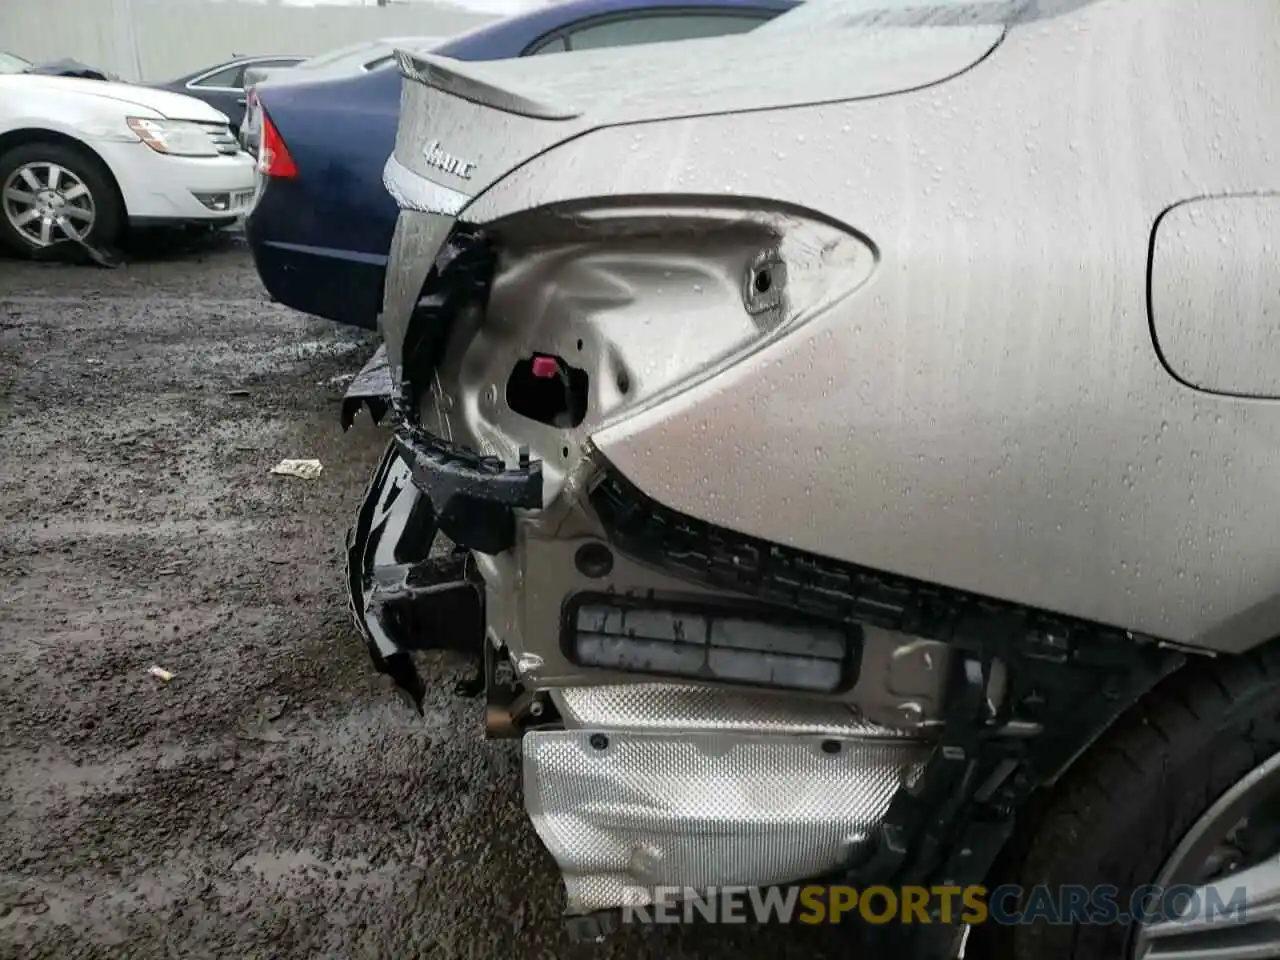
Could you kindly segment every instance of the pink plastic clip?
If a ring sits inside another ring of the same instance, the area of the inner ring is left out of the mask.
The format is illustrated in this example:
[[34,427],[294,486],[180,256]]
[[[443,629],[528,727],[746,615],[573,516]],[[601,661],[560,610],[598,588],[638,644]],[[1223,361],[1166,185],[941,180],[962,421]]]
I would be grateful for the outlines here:
[[556,377],[559,372],[559,367],[558,362],[555,357],[542,355],[535,355],[532,360],[532,375],[536,378],[547,379]]

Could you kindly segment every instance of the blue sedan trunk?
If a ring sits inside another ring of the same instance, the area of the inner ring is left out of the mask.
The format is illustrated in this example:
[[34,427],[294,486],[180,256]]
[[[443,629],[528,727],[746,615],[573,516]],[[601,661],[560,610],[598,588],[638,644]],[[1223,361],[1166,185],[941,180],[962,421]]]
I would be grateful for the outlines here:
[[[351,77],[323,81],[263,86],[257,91],[262,108],[297,169],[293,176],[267,176],[245,228],[257,269],[270,296],[289,307],[342,323],[374,330],[380,309],[387,257],[399,210],[381,182],[384,164],[394,148],[402,79],[396,69],[381,69]],[[528,55],[747,31],[797,5],[794,0],[574,0],[481,28],[442,45],[433,52],[459,60],[496,60]]]

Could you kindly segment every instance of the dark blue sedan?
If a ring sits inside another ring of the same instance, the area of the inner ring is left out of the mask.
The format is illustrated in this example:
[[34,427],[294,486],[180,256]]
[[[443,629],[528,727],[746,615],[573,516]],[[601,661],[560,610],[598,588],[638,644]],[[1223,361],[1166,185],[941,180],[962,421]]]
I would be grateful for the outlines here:
[[[258,88],[265,183],[245,227],[257,269],[273,299],[307,313],[356,326],[375,328],[381,302],[386,261],[399,209],[382,184],[382,170],[395,145],[401,78],[395,69],[376,69],[346,78]],[[745,32],[796,6],[799,0],[571,0],[475,30],[437,47],[433,52],[460,60],[488,60]]]

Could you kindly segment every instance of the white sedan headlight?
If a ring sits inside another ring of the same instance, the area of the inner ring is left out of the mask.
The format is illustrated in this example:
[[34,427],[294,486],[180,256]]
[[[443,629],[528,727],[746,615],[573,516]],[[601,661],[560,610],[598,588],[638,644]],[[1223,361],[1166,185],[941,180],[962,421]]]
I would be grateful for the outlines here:
[[157,152],[174,156],[203,157],[217,156],[219,152],[208,131],[201,125],[195,122],[166,119],[162,120],[134,117],[128,117],[127,122],[129,127],[150,147]]

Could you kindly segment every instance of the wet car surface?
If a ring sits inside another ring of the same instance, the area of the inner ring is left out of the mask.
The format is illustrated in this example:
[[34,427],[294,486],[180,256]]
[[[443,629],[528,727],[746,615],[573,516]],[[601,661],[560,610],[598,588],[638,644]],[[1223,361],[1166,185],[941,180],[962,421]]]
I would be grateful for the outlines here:
[[[480,742],[481,705],[452,695],[467,667],[438,655],[422,658],[426,716],[418,717],[372,671],[345,604],[342,537],[388,438],[363,415],[345,436],[338,416],[346,383],[375,350],[376,338],[268,304],[243,245],[232,237],[170,259],[141,259],[115,270],[0,260],[0,726],[0,955],[16,957],[611,957],[846,957],[851,932],[737,925],[624,932],[602,946],[571,944],[562,931],[560,881],[521,809],[518,745]],[[312,482],[268,473],[283,458],[319,458],[325,470]],[[174,674],[167,683],[147,673],[154,665]]]

